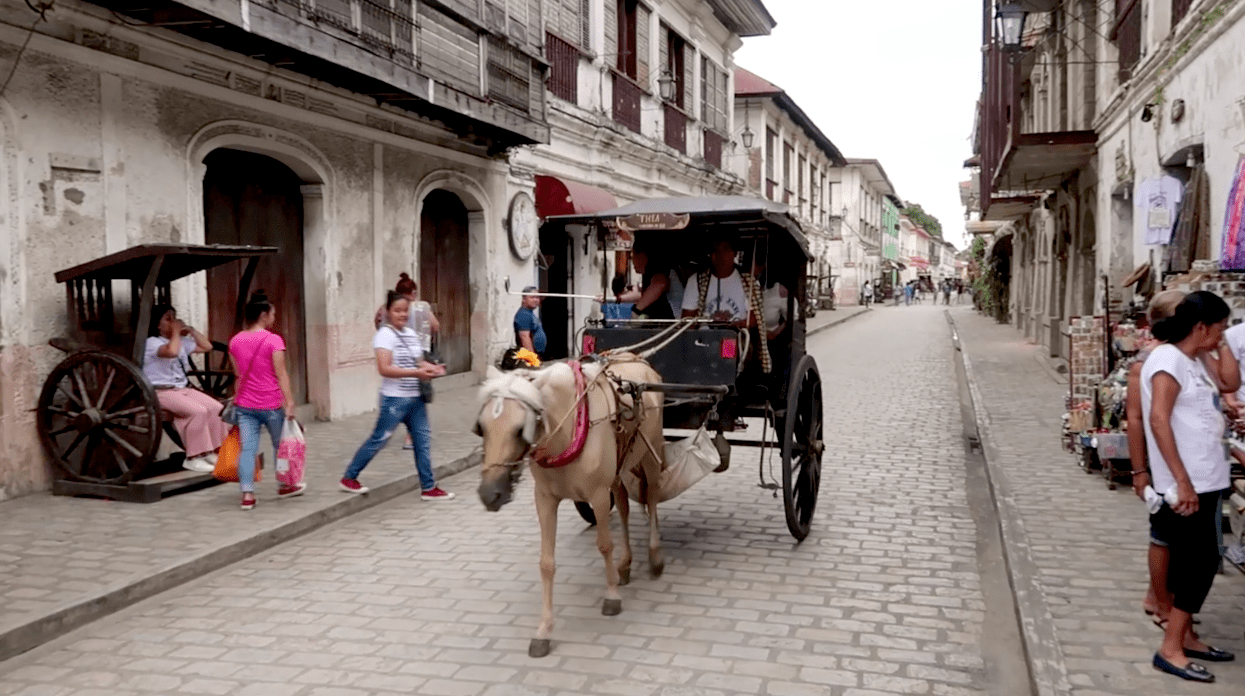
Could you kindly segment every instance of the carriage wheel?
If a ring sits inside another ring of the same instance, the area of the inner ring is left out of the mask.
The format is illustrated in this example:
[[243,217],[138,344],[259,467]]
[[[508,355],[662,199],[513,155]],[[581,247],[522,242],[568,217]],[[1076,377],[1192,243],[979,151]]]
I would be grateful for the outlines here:
[[[580,501],[573,501],[576,509],[582,518],[590,525],[597,525],[597,520],[594,511],[589,503]],[[611,492],[610,509],[614,510],[615,502],[614,494]]]
[[791,373],[791,381],[787,391],[786,413],[783,422],[782,457],[784,506],[788,529],[797,540],[803,540],[809,533],[819,491],[823,446],[822,389],[818,370],[812,357],[804,355]]
[[68,479],[93,483],[126,484],[154,460],[162,436],[160,407],[154,390],[138,368],[131,363],[110,353],[92,351],[74,355],[61,362],[51,373],[44,385],[37,408],[37,429],[45,451]]
[[233,395],[233,389],[236,377],[232,369],[227,345],[216,341],[212,341],[213,350],[207,353],[190,355],[191,370],[186,374],[200,390],[217,399],[222,401]]

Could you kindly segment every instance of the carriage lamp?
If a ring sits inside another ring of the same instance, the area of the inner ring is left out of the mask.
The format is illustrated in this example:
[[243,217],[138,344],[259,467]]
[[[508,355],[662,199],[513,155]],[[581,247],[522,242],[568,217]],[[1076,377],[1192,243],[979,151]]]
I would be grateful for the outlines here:
[[996,14],[1004,48],[1011,50],[1017,50],[1022,48],[1021,39],[1025,22],[1028,14],[1019,3],[1012,2],[1001,5],[998,9]]
[[585,334],[582,339],[583,355],[595,354],[596,342],[595,336]]
[[670,101],[674,99],[676,83],[672,73],[666,68],[661,74],[658,80],[660,98],[664,101]]
[[740,135],[741,143],[745,149],[752,149],[755,139],[755,134],[747,124]]
[[738,350],[737,339],[733,338],[727,338],[722,341],[720,348],[720,357],[724,359],[736,359]]

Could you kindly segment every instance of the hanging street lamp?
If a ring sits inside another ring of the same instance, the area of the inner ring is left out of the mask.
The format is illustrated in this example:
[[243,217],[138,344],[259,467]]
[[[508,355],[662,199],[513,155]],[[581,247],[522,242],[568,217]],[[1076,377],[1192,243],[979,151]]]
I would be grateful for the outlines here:
[[1004,48],[1013,51],[1023,49],[1022,38],[1025,23],[1028,13],[1020,3],[1010,2],[998,7],[996,15],[1000,34]]

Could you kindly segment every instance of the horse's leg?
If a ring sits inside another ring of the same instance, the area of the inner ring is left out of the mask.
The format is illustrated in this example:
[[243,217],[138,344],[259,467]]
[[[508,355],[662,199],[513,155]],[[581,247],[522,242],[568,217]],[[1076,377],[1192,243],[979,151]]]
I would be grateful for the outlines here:
[[551,648],[551,636],[554,622],[553,603],[553,586],[555,571],[555,553],[558,499],[544,492],[538,484],[535,499],[541,535],[540,569],[542,581],[542,618],[536,634],[529,646],[529,656],[535,658],[547,656]]
[[646,509],[648,514],[649,536],[649,561],[650,573],[653,578],[659,578],[664,571],[664,553],[661,546],[660,530],[658,518],[657,502],[660,496],[660,476],[661,462],[646,453],[646,464],[644,468],[647,488]]
[[596,491],[591,502],[597,521],[597,545],[605,564],[606,592],[602,607],[602,615],[611,616],[619,614],[622,608],[621,597],[618,590],[618,573],[613,556],[613,542],[610,530],[610,491],[612,487],[607,487]]
[[619,585],[624,586],[629,585],[631,566],[633,558],[629,530],[629,500],[625,489],[620,480],[613,486],[613,494],[620,517],[620,521],[622,528],[622,549],[618,563]]

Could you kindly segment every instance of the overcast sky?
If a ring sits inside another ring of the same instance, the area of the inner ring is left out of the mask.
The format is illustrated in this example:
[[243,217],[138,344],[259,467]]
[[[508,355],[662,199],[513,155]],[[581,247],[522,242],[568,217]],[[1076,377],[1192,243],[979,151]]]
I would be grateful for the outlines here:
[[959,201],[958,182],[969,178],[961,163],[971,155],[971,134],[975,104],[980,91],[981,3],[965,0],[763,0],[778,24],[771,36],[746,39],[735,63],[777,84],[791,96],[846,157],[879,159],[901,198],[919,203],[942,223],[946,240],[964,248],[964,210]]

